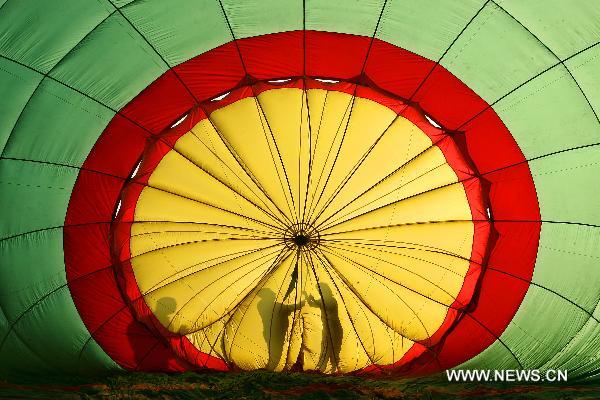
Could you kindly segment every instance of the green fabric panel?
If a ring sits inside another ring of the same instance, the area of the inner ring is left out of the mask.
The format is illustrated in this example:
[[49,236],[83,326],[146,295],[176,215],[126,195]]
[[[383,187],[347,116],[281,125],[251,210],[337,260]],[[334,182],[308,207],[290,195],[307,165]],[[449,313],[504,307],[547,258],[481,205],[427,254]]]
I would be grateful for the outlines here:
[[[0,373],[3,376],[29,376],[37,374],[50,374],[55,371],[55,368],[39,355],[34,352],[28,345],[25,340],[21,338],[18,334],[10,334],[7,338],[1,353],[0,354],[2,361],[0,364]],[[10,362],[5,361],[10,359]]]
[[497,103],[493,107],[496,112],[510,131],[527,159],[554,152],[600,141],[600,127],[584,97],[564,66],[558,65],[518,89]]
[[0,58],[0,115],[3,115],[0,119],[0,154],[1,154],[14,126],[22,111],[37,86],[42,79],[42,75],[6,59]]
[[64,222],[66,210],[74,182],[78,173],[77,169],[10,160],[0,160],[0,209],[10,211],[3,215],[0,227],[0,239],[32,231],[50,227],[61,226]]
[[585,0],[572,0],[568,1],[560,0],[529,1],[515,0],[504,0],[498,4],[520,22],[554,52],[559,58],[563,59],[570,56],[577,51],[581,50],[597,42],[600,37],[600,2]]
[[598,237],[598,228],[578,225],[544,223],[542,231],[538,253],[537,264],[533,281],[568,298],[572,302],[592,313],[600,298],[600,271],[596,268],[600,261],[600,241]]
[[135,1],[124,7],[122,12],[162,56],[168,62],[170,66],[174,66],[220,45],[233,40],[218,1],[206,0],[192,2],[185,0],[154,0],[152,1]]
[[100,351],[96,351],[98,358],[94,360],[90,360],[88,352],[87,365],[81,365],[79,354],[86,341],[89,337],[89,333],[81,321],[77,313],[68,288],[65,286],[47,297],[37,305],[16,324],[14,329],[21,335],[31,350],[60,371],[64,373],[99,371],[117,368],[116,364]]
[[0,54],[18,61],[46,73],[72,48],[91,30],[114,10],[105,0],[47,0],[41,1],[31,0],[10,1],[0,9]]
[[[526,368],[574,368],[570,375],[588,377],[600,353],[598,322],[589,318],[588,313],[598,313],[600,271],[597,267],[600,262],[600,228],[573,224],[544,222],[542,227],[537,259],[532,281],[565,297],[568,301],[543,288],[531,286],[513,321],[503,334],[501,338],[517,355]],[[536,187],[543,220],[600,224],[600,210],[597,204],[597,189],[600,185],[600,146],[591,146],[548,156],[531,161],[530,166]],[[497,342],[462,367],[469,368],[518,368],[501,343]],[[574,303],[588,312],[583,311],[569,302]]]
[[489,103],[495,101],[519,85],[557,62],[556,58],[522,27],[503,11],[492,3],[488,3],[453,45],[445,56],[441,59],[441,64],[464,82],[481,97]]
[[[79,368],[83,371],[117,367],[92,339],[86,348],[86,357],[80,361],[78,354],[84,341],[89,338],[89,333],[81,321],[66,285],[63,248],[63,232],[61,228],[25,234],[0,241],[0,257],[2,264],[0,271],[0,306],[5,317],[16,328],[10,336],[17,336],[27,343],[19,346],[23,352],[28,348],[46,363],[65,372],[72,372]],[[1,160],[0,165],[0,207],[11,210],[10,216],[4,219],[7,224],[3,229],[9,228],[25,232],[64,223],[64,213],[70,194],[72,182],[78,170],[46,165],[7,160]],[[7,355],[13,351],[9,345],[5,345],[0,350],[0,359],[18,369],[21,361]],[[1,337],[5,336],[7,327],[0,330]],[[20,186],[6,185],[10,180]],[[30,309],[40,298],[44,300]],[[65,185],[65,190],[57,189]],[[20,341],[15,338],[15,346]],[[45,296],[58,289],[55,293]]]
[[[537,192],[542,220],[576,222],[600,225],[600,208],[597,201],[598,187],[600,187],[600,146],[592,146],[585,148],[572,150],[531,161],[530,166]],[[584,236],[573,236],[574,240],[586,242],[589,238]],[[586,255],[595,249],[591,246],[581,249]]]
[[142,90],[169,68],[120,13],[114,13],[105,21],[101,24],[57,64],[51,74],[55,78],[117,110],[125,105]]
[[536,286],[531,286],[519,310],[502,336],[504,342],[518,358],[524,368],[537,368],[543,365],[570,342],[573,337],[580,331],[588,319],[588,314],[556,295]]
[[299,30],[303,30],[303,9],[301,1],[293,0],[261,0],[245,1],[241,2],[236,0],[222,0],[226,15],[231,25],[234,35],[238,39],[261,35],[270,33]]
[[573,375],[588,377],[592,377],[594,373],[598,374],[598,364],[600,361],[600,322],[600,303],[596,308],[592,318],[591,316],[584,326],[568,344],[548,362],[545,368],[566,369]]
[[429,59],[437,61],[471,19],[484,4],[486,0],[468,0],[458,1],[454,0],[420,1],[389,0],[384,11],[376,37]]
[[119,8],[123,7],[135,1],[139,1],[137,0],[110,0],[110,2],[114,4],[114,6],[118,7]]
[[5,149],[4,156],[56,162],[78,166],[82,164],[100,134],[112,118],[114,113],[98,103],[76,92],[61,84],[50,79],[45,79],[28,104],[14,129]]
[[600,115],[600,79],[598,79],[598,71],[600,71],[600,44],[581,53],[566,61],[565,64],[582,89],[590,103],[595,110],[596,114]]
[[375,29],[384,4],[384,0],[365,0],[348,2],[348,3],[336,1],[324,0],[306,0],[306,29],[311,30],[345,33],[372,37],[375,33]]

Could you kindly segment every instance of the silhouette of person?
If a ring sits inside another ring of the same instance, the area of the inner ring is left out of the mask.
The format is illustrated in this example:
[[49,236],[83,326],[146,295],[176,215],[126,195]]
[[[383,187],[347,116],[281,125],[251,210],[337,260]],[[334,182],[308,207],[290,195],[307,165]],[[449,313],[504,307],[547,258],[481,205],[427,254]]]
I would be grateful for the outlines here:
[[277,302],[275,294],[270,288],[262,288],[258,294],[259,300],[257,307],[262,319],[263,327],[263,336],[268,347],[269,355],[268,362],[266,368],[273,371],[278,365],[281,359],[289,324],[289,317],[293,312],[301,307],[301,305],[296,305],[294,301],[290,304],[285,303],[289,297],[289,291],[282,302]]
[[320,283],[320,289],[325,312],[321,313],[323,327],[322,338],[322,347],[326,350],[323,352],[325,365],[328,359],[332,366],[332,372],[336,372],[339,368],[341,346],[343,338],[343,330],[339,316],[339,309],[338,304],[329,286],[325,283]]

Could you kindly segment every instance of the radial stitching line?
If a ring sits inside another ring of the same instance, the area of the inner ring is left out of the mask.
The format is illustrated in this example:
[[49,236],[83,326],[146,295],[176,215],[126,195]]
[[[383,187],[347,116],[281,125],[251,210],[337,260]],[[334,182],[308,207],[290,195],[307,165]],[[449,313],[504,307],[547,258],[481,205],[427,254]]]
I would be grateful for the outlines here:
[[505,9],[494,0],[489,0],[493,3],[529,33],[538,42],[556,58],[565,68],[583,96],[595,117],[598,123],[600,124],[600,120],[595,110],[591,104],[587,96],[569,69],[553,50],[552,50],[536,35],[514,16]]
[[[285,222],[281,219],[274,213],[272,211],[265,201],[256,193],[254,191],[230,166],[208,146],[204,143],[192,128],[190,131],[195,138],[215,157],[220,161],[222,169],[226,173],[223,167],[225,167],[245,186],[256,196],[265,207],[264,211],[270,215],[282,224]],[[230,152],[234,160],[241,166],[235,156]],[[245,175],[253,182],[252,178],[249,177],[248,173]],[[219,133],[215,129],[215,131],[222,141]],[[258,190],[265,194],[259,186]],[[214,129],[214,126],[211,121],[207,118],[213,127]],[[228,147],[223,143],[226,149]],[[242,172],[246,169],[242,168]],[[266,199],[270,200],[267,196]]]
[[[88,32],[56,63],[52,68],[45,73],[43,73],[32,67],[17,61],[3,55],[0,55],[1,57],[25,67],[41,75],[42,77],[25,104],[21,110],[8,136],[4,145],[3,150],[0,154],[0,157],[3,157],[8,146],[10,140],[20,120],[24,114],[25,110],[46,78],[55,79],[49,76],[61,62],[65,58],[68,56],[91,34],[103,23],[115,13],[116,10],[110,13]],[[66,83],[58,82],[66,86]],[[2,6],[8,2],[7,0]]]
[[271,197],[262,186],[258,180],[245,165],[242,160],[233,147],[224,136],[223,134],[217,127],[211,116],[212,113],[208,113],[200,103],[199,105],[200,109],[202,109],[207,116],[207,119],[211,124],[213,128],[217,133],[221,141],[235,160],[240,167],[257,187],[273,205],[280,213],[283,218],[288,220],[291,224],[291,221],[283,211],[279,207]]
[[[91,341],[94,337],[94,335],[102,329],[114,318],[122,312],[130,309],[130,308],[126,301],[123,306],[119,307],[119,309],[104,320],[101,324],[96,327],[93,332],[90,332],[89,337],[84,344],[81,349],[80,356]],[[91,272],[89,275],[108,269],[112,269],[116,264],[112,264],[108,266]],[[131,301],[138,301],[142,299],[146,295],[158,289],[154,289],[148,292],[144,295],[141,295]],[[148,330],[155,338],[159,339],[152,330]],[[75,279],[81,279],[88,275],[88,274],[81,276]],[[246,255],[253,254],[252,253],[244,254]],[[252,252],[258,252],[257,250]],[[259,250],[264,250],[263,248]],[[65,286],[69,284],[67,283]]]

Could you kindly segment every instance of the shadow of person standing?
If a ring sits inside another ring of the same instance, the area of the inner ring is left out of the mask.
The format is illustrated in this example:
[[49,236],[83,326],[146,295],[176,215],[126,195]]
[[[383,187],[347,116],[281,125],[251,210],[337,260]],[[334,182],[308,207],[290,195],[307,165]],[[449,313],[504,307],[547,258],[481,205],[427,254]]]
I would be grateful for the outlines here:
[[319,284],[322,297],[322,302],[325,312],[321,313],[323,328],[322,347],[328,350],[324,352],[325,358],[325,363],[328,359],[332,366],[332,372],[336,372],[339,370],[341,345],[343,340],[343,330],[339,316],[339,306],[328,284],[324,283]]
[[276,301],[275,293],[270,288],[262,288],[258,294],[259,300],[257,306],[263,325],[263,336],[267,345],[269,353],[268,361],[266,367],[269,371],[276,369],[281,359],[289,324],[289,317],[297,308],[294,303],[290,304],[280,303]]

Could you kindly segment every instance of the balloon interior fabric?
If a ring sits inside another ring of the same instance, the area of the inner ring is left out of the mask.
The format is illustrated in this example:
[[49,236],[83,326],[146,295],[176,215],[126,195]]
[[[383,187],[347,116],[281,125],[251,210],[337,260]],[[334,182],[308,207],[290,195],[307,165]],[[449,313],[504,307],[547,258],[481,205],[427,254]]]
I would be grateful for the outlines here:
[[3,374],[60,373],[91,374],[120,369],[144,371],[232,370],[317,371],[328,374],[421,375],[452,368],[525,369],[566,369],[570,378],[593,380],[600,376],[600,216],[597,205],[600,86],[600,4],[584,1],[360,1],[106,0],[0,1],[0,213],[0,370]]

